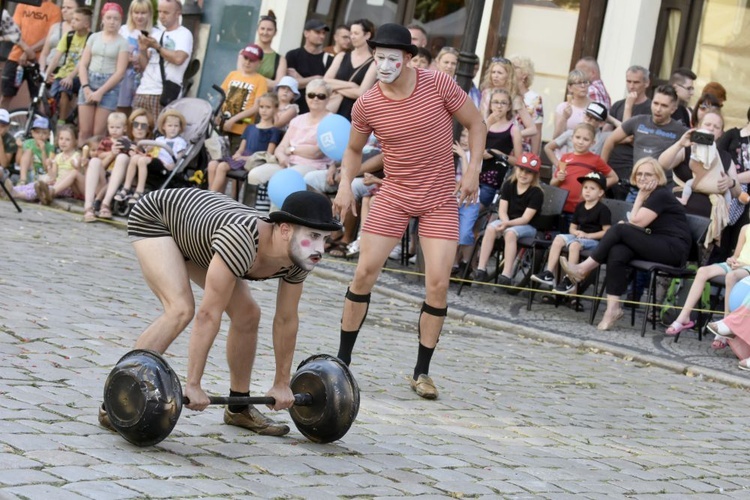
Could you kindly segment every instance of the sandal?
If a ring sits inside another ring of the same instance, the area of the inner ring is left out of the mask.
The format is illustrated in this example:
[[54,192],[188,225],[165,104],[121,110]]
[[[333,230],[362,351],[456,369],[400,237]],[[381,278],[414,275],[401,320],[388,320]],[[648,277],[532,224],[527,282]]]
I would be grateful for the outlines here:
[[746,358],[746,359],[741,360],[738,365],[738,369],[746,371],[750,371],[750,358]]
[[94,209],[93,207],[89,207],[84,210],[83,221],[86,223],[91,223],[96,221],[96,218],[94,214]]
[[707,328],[710,332],[716,336],[720,337],[731,338],[735,337],[735,335],[726,325],[721,319],[720,321],[708,323]]
[[110,206],[103,203],[99,211],[99,218],[104,219],[111,220],[113,217]]
[[340,238],[334,238],[330,236],[327,236],[325,242],[324,247],[324,251],[327,253],[332,249],[336,247],[342,243]]
[[668,335],[673,336],[678,334],[684,330],[693,328],[696,324],[690,320],[684,324],[677,321],[675,321],[666,329],[665,334]]
[[129,192],[125,188],[122,188],[115,194],[114,199],[115,201],[122,202],[126,200],[129,196]]
[[334,245],[328,250],[328,254],[332,257],[339,258],[347,258],[347,243],[339,242]]
[[716,336],[712,343],[711,344],[711,348],[715,350],[725,349],[728,345],[728,339],[725,337],[720,336]]
[[133,205],[134,205],[143,197],[144,193],[142,192],[137,192],[137,191],[132,194],[128,200],[128,204]]

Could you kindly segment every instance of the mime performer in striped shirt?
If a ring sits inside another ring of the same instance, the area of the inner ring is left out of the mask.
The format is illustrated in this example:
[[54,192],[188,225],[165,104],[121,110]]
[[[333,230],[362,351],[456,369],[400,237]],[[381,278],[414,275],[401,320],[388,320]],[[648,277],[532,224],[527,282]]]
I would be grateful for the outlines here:
[[[350,139],[342,161],[342,176],[333,212],[342,216],[349,210],[356,211],[350,182],[361,171],[362,151],[370,134],[374,133],[383,149],[385,179],[362,228],[361,251],[354,277],[345,296],[338,357],[348,365],[351,361],[351,353],[368,310],[371,290],[389,253],[399,241],[411,217],[418,217],[420,242],[424,254],[426,294],[418,321],[419,342],[417,360],[409,386],[420,396],[427,399],[437,399],[438,391],[429,374],[429,367],[447,312],[447,294],[452,264],[457,252],[459,203],[475,203],[478,195],[478,181],[486,135],[486,127],[477,109],[464,91],[446,73],[410,68],[410,60],[417,52],[407,28],[397,24],[384,24],[368,43],[373,50],[379,82],[357,100],[353,109]],[[457,187],[452,150],[454,117],[469,131],[470,162]]]
[[[322,258],[325,237],[342,226],[333,219],[330,201],[324,195],[305,191],[290,194],[284,201],[281,209],[266,216],[219,193],[190,188],[158,190],[145,195],[132,210],[127,229],[146,282],[163,305],[164,311],[137,339],[136,348],[164,352],[194,318],[190,335],[185,395],[191,400],[187,407],[193,410],[203,410],[210,403],[201,383],[209,351],[220,329],[222,316],[225,311],[230,319],[226,349],[230,375],[230,396],[248,396],[261,311],[250,290],[247,280],[279,279],[272,333],[276,367],[273,385],[266,394],[275,398],[274,410],[289,408],[295,402],[289,383],[298,327],[298,307],[305,278]],[[269,418],[250,405],[229,406],[225,409],[224,423],[250,429],[258,434],[280,436],[289,432],[289,427]],[[203,298],[194,317],[195,302],[190,281],[204,288]],[[110,427],[106,410],[100,408],[99,421],[102,426]]]

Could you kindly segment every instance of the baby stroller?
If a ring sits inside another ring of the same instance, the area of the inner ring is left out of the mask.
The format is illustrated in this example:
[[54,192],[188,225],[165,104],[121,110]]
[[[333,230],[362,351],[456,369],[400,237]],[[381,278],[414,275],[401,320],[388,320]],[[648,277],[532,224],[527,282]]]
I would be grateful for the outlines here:
[[[164,168],[160,174],[150,173],[146,186],[147,190],[193,186],[198,187],[204,187],[205,172],[210,158],[205,144],[206,140],[210,137],[224,102],[225,94],[222,88],[214,85],[214,89],[219,91],[218,103],[214,106],[209,101],[198,98],[184,97],[174,101],[165,107],[162,112],[171,109],[177,110],[185,117],[186,123],[185,129],[181,135],[189,145],[179,158],[167,147],[150,140],[139,141],[138,146],[147,149],[155,146],[167,151],[173,159],[175,167],[170,171]],[[113,210],[117,215],[127,216],[132,205],[125,203],[116,202]]]

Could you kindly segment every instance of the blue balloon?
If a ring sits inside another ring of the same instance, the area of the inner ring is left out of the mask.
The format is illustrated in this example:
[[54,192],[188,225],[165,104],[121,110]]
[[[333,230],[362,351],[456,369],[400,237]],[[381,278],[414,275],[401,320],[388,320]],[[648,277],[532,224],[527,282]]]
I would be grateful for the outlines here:
[[739,308],[746,300],[750,299],[750,277],[746,277],[734,285],[730,294],[729,301],[729,311],[732,312]]
[[330,114],[321,120],[317,128],[317,139],[318,145],[322,152],[329,158],[335,161],[341,161],[348,143],[351,126],[350,122],[342,116],[335,114]]
[[268,182],[268,195],[273,204],[280,208],[287,196],[295,192],[306,190],[306,184],[303,176],[297,171],[290,168],[286,168],[275,173]]

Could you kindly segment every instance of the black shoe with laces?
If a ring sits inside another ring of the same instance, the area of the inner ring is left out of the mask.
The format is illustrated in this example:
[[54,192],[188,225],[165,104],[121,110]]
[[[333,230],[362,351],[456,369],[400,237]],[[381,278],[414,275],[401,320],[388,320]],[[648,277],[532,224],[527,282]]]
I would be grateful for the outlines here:
[[550,287],[554,285],[555,279],[553,274],[550,270],[546,270],[542,272],[531,276],[531,280],[532,280],[540,284],[550,286]]

